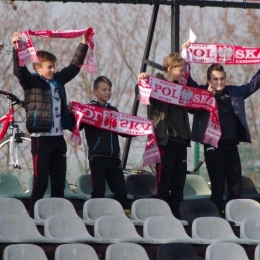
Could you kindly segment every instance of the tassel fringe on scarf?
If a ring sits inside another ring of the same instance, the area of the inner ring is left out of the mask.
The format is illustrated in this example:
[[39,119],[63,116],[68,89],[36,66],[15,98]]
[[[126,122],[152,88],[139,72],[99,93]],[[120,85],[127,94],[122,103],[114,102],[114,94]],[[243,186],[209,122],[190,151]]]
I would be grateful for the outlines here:
[[96,106],[86,104],[82,104],[77,102],[71,102],[72,107],[72,111],[75,117],[76,121],[76,125],[72,131],[71,140],[78,143],[80,145],[82,141],[81,140],[79,129],[81,123],[89,124],[89,125],[106,130],[120,134],[128,135],[133,137],[137,136],[141,136],[148,135],[148,138],[145,151],[143,157],[143,167],[156,163],[160,163],[160,156],[158,147],[154,131],[153,123],[151,120],[111,110]]

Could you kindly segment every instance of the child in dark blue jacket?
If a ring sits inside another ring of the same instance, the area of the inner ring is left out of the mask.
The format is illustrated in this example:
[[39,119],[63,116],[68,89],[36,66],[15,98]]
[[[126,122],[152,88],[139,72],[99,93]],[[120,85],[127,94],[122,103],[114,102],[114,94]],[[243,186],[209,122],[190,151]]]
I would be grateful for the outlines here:
[[[88,147],[88,156],[90,168],[91,180],[91,185],[93,189],[92,198],[103,198],[105,193],[105,180],[106,180],[110,189],[114,194],[114,198],[124,205],[125,200],[126,202],[127,192],[123,172],[121,165],[121,161],[119,157],[120,153],[118,134],[113,132],[95,127],[85,124],[81,124],[81,128],[84,128]],[[108,103],[111,97],[112,82],[105,76],[100,76],[94,81],[93,90],[93,94],[96,96],[97,100],[89,103],[93,106],[99,106],[110,110],[119,111],[114,107]]]

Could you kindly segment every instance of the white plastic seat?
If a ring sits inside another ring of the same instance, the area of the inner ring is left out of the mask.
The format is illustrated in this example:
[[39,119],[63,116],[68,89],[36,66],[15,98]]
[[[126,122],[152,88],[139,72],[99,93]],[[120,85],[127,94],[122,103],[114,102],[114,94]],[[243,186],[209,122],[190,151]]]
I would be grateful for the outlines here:
[[260,245],[257,245],[255,249],[254,258],[254,260],[260,260]]
[[14,245],[10,245],[5,248],[3,254],[3,260],[35,260],[37,257],[37,260],[48,260],[45,253],[42,248],[36,245],[30,244],[16,244]]
[[201,244],[201,241],[198,239],[194,239],[188,236],[181,222],[173,216],[159,216],[155,217],[151,217],[146,219],[144,223],[143,232],[143,236],[147,239],[152,240],[152,243],[157,244],[161,244],[175,242],[193,244]]
[[240,238],[242,239],[246,239],[248,242],[248,244],[260,244],[260,219],[259,217],[257,218],[250,218],[246,219],[241,222],[240,231]]
[[206,250],[205,256],[205,260],[249,260],[249,259],[244,249],[241,245],[235,243],[223,242],[221,243],[214,243],[208,246]]
[[234,233],[230,225],[227,220],[217,217],[202,217],[195,219],[192,224],[192,237],[198,239],[202,240],[202,244],[211,244],[217,242],[231,242],[241,244],[248,244],[247,240],[238,238]]
[[53,240],[53,243],[102,243],[102,240],[93,237],[89,234],[83,221],[78,217],[66,215],[55,215],[47,218],[45,222],[44,229],[44,236]]
[[55,260],[99,260],[99,259],[94,249],[90,246],[86,244],[74,243],[72,244],[64,244],[57,247],[55,251]]
[[209,199],[211,195],[211,191],[205,179],[202,177],[198,175],[192,174],[187,174],[183,192],[184,192],[184,200],[195,199]]
[[33,220],[30,218],[26,216],[22,215],[18,214],[20,215],[4,215],[0,216],[0,243],[52,243],[52,239],[44,237],[40,234]]
[[[145,220],[150,217],[157,216],[169,216],[174,217],[171,210],[169,206],[165,201],[158,199],[150,198],[146,198],[148,199],[139,199],[133,202],[131,208],[131,218],[136,221],[135,225],[143,225]],[[188,222],[183,220],[184,221],[181,221],[183,225],[188,225]]]
[[257,217],[255,218],[260,218],[260,206],[259,202],[256,201],[251,199],[236,199],[229,201],[226,205],[225,210],[225,214],[226,220],[235,222],[236,225],[240,227],[241,223],[244,219]]
[[107,246],[106,255],[105,259],[108,260],[131,260],[135,259],[142,260],[149,260],[149,258],[144,248],[141,246],[137,244],[129,243],[118,243]]
[[[75,193],[72,191],[68,182],[66,178],[65,182],[64,197],[66,199],[80,199],[84,200],[85,198],[85,196],[84,195],[79,193]],[[48,183],[47,188],[46,190],[43,198],[50,198],[51,196],[51,185],[50,176],[48,179]],[[29,187],[30,193],[32,192],[34,181],[34,176],[31,176],[29,180]]]
[[[86,200],[91,199],[91,194],[93,190],[90,184],[91,180],[90,178],[91,178],[90,174],[83,174],[78,177],[77,184],[77,192],[84,195]],[[105,185],[106,189],[105,193],[105,197],[110,198],[114,198],[114,194],[111,191],[106,180]]]
[[7,197],[11,198],[9,197],[20,199],[26,199],[30,198],[30,194],[25,192],[18,178],[14,175],[6,173],[1,173],[0,171],[0,197],[6,198]]
[[62,198],[44,198],[39,200],[35,203],[34,210],[34,219],[36,220],[43,225],[48,217],[55,215],[65,215],[74,216],[80,218],[76,212],[76,211],[73,205],[69,200]]
[[131,220],[126,217],[120,216],[104,216],[98,218],[95,223],[94,230],[94,235],[96,238],[100,238],[104,240],[104,243],[116,243],[123,242],[144,243],[149,243],[152,241],[142,238],[137,232],[134,225],[131,221]]
[[91,199],[86,201],[83,206],[83,219],[85,224],[89,225],[94,226],[96,219],[103,216],[110,216],[114,215],[127,217],[126,216],[123,208],[119,202],[113,199],[109,198],[94,198],[96,199]]
[[[30,218],[30,217],[24,205],[19,199],[13,198],[0,198],[0,215],[14,215],[19,214],[27,217]],[[32,219],[35,223],[37,225],[41,223],[41,221],[39,221]]]

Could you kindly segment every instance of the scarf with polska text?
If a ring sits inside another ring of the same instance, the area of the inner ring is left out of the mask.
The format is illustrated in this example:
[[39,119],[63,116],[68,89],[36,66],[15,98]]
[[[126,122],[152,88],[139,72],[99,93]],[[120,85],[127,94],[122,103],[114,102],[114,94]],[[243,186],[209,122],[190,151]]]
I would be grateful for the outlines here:
[[230,45],[218,44],[196,43],[191,43],[190,48],[183,48],[181,56],[188,62],[201,63],[206,64],[211,63],[218,63],[238,65],[245,64],[260,64],[260,48],[254,47],[246,47]]
[[138,81],[139,93],[139,101],[146,105],[150,105],[149,99],[150,97],[167,103],[194,109],[202,109],[208,111],[212,115],[210,115],[206,130],[204,134],[203,143],[218,147],[218,142],[220,138],[221,134],[220,124],[218,114],[218,110],[217,103],[213,95],[209,91],[202,89],[185,86],[178,84],[166,81],[156,77],[149,75],[146,80],[142,79]]
[[148,119],[123,113],[116,111],[107,109],[97,106],[75,102],[73,101],[71,104],[71,108],[76,120],[76,125],[72,131],[71,140],[78,143],[79,145],[82,143],[79,130],[81,122],[95,127],[114,132],[120,134],[124,134],[135,137],[136,136],[141,136],[148,135],[148,139],[143,157],[143,167],[156,163],[161,163],[160,156],[157,141],[155,137],[154,129],[152,121]]
[[89,55],[86,64],[83,64],[81,67],[84,71],[97,74],[97,70],[93,60],[94,51],[94,47],[93,38],[94,32],[93,28],[88,28],[84,30],[71,30],[63,31],[59,30],[55,31],[50,30],[40,31],[34,31],[28,30],[20,33],[20,41],[17,41],[18,52],[19,66],[23,66],[29,63],[35,62],[39,62],[36,51],[36,49],[31,39],[30,35],[39,36],[49,38],[76,38],[83,35],[83,34],[87,34],[87,38],[89,47]]

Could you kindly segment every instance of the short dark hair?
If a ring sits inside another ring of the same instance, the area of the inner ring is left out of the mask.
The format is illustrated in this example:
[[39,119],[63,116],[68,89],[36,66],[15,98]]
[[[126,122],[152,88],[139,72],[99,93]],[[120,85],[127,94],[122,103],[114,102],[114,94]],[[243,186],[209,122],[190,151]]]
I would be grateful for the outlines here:
[[208,68],[207,73],[207,79],[210,80],[211,74],[214,70],[217,71],[223,71],[226,78],[226,73],[223,66],[219,64],[213,64]]
[[93,89],[97,90],[98,88],[99,83],[103,82],[107,83],[110,87],[112,87],[112,83],[107,77],[103,76],[100,76],[96,78],[93,84]]
[[41,66],[42,62],[46,62],[47,61],[52,62],[56,62],[57,60],[56,56],[49,52],[43,50],[39,50],[38,52],[37,50],[37,56],[39,60],[39,62],[34,62],[32,65],[35,71],[36,71],[36,66],[42,67]]

